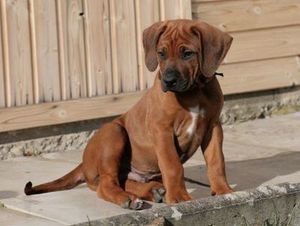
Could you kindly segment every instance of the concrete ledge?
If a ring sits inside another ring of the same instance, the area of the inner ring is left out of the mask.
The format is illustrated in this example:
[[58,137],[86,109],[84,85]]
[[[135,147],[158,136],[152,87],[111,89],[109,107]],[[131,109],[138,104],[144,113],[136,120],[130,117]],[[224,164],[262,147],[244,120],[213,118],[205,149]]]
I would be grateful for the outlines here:
[[199,226],[203,225],[208,226],[224,226],[241,225],[250,226],[258,225],[269,226],[273,225],[300,226],[300,184],[291,184],[285,183],[274,186],[261,186],[254,190],[236,192],[232,194],[215,197],[210,197],[191,201],[171,206],[166,206],[154,209],[140,211],[99,220],[78,224],[78,226],[122,225],[170,225]]

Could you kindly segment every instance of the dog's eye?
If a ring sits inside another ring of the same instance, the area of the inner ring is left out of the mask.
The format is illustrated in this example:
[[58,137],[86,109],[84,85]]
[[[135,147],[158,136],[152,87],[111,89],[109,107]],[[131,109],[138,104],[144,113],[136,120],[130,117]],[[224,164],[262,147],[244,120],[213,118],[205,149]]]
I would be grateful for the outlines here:
[[166,55],[164,51],[158,51],[157,53],[160,59],[162,59],[162,60],[166,58]]
[[185,60],[190,59],[195,53],[194,52],[189,50],[185,50],[182,55],[182,58]]

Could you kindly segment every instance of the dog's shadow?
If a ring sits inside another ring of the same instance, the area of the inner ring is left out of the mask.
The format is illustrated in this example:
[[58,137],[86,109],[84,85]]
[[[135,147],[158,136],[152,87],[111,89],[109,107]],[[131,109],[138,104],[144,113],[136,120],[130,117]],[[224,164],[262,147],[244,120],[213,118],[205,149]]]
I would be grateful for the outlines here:
[[[279,180],[278,177],[288,175],[300,171],[300,152],[286,152],[271,157],[241,161],[230,162],[226,162],[226,172],[229,183],[234,186],[234,190],[237,191],[255,188],[263,184],[273,183],[271,180],[277,177],[277,181],[282,182],[289,182],[288,178]],[[206,165],[201,165],[199,166],[185,167],[185,173],[187,189],[189,190],[193,198],[200,198],[210,196],[210,190],[208,180],[206,174]]]

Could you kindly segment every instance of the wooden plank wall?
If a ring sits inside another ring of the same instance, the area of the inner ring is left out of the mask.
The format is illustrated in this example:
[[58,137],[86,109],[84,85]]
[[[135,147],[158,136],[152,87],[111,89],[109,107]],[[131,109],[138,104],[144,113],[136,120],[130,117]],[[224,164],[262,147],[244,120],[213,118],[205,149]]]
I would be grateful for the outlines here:
[[224,73],[226,77],[220,78],[221,86],[225,94],[232,94],[300,85],[300,0],[147,0],[0,0],[0,132],[83,120],[121,114],[136,102],[146,88],[152,85],[154,77],[145,67],[141,37],[144,28],[159,20],[181,18],[190,18],[203,20],[231,34],[235,38],[232,47],[219,71]]
[[235,0],[229,1],[221,0],[217,1],[209,0],[192,0],[192,13],[193,19],[205,21],[231,34],[234,39],[231,49],[223,64],[219,70],[225,73],[225,77],[220,79],[221,85],[225,94],[239,93],[293,86],[300,84],[300,0],[287,0],[283,1],[277,0]]
[[144,55],[142,45],[142,33],[144,29],[158,20],[182,18],[191,18],[191,0],[0,0],[0,132],[75,121],[120,114],[137,101],[143,90],[152,85],[154,78],[153,73],[149,73],[144,64]]
[[163,19],[186,18],[191,18],[190,1],[185,0],[62,0],[0,0],[1,19],[0,40],[0,107],[10,107],[44,103],[122,93],[144,90],[152,84],[153,78],[146,70],[144,65],[141,38],[143,29],[155,22]]

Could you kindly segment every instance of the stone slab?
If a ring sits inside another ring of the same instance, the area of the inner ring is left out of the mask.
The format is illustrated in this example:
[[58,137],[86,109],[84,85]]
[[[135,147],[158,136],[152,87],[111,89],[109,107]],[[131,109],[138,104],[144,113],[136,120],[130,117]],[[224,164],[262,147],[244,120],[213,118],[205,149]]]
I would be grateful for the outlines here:
[[[17,158],[7,161],[2,161],[0,165],[0,177],[3,185],[0,189],[0,199],[6,208],[25,214],[57,222],[61,224],[67,225],[103,218],[110,216],[114,216],[130,212],[130,210],[123,209],[113,204],[97,198],[96,193],[92,191],[85,185],[78,186],[72,190],[31,196],[25,196],[23,190],[25,183],[30,180],[35,184],[44,182],[58,178],[73,169],[77,165],[81,158],[82,153],[73,153],[52,153],[46,154],[38,158],[34,157],[21,158]],[[13,180],[11,177],[13,174]]]
[[[5,206],[7,208],[51,220],[64,224],[70,225],[83,222],[92,221],[99,219],[120,215],[132,212],[133,211],[121,208],[116,205],[98,198],[97,199],[96,193],[89,190],[85,187],[81,187],[74,190],[64,191],[31,196],[25,196],[21,195],[16,198],[9,199],[5,199],[1,201]],[[158,204],[155,206],[160,206],[164,204]]]
[[64,225],[57,222],[41,218],[28,214],[26,214],[8,209],[1,207],[0,208],[0,225],[7,226],[55,226]]
[[53,161],[31,157],[17,158],[10,160],[0,162],[0,176],[1,180],[0,195],[0,200],[2,199],[16,197],[21,194],[23,194],[23,190],[25,185],[28,181],[32,181],[34,184],[47,182],[47,181],[55,179],[62,176],[66,173],[73,169],[77,164],[66,161],[59,161],[61,160]]
[[225,140],[233,143],[240,144],[245,144],[253,146],[253,154],[260,154],[255,151],[256,147],[262,147],[269,148],[270,151],[280,152],[287,151],[300,151],[300,112],[296,113],[282,116],[278,116],[270,118],[256,120],[224,127]]

